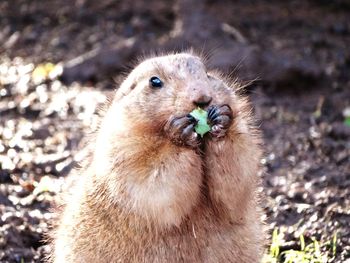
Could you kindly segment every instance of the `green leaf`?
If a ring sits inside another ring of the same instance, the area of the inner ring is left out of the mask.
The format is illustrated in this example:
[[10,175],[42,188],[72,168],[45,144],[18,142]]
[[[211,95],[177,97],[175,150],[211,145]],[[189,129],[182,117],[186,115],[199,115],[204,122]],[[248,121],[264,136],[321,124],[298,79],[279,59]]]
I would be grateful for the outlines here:
[[335,233],[332,240],[332,254],[334,258],[336,254],[337,239],[337,233]]
[[350,127],[350,117],[348,117],[344,120],[344,124]]
[[195,129],[196,133],[200,135],[202,137],[208,132],[211,130],[211,127],[208,125],[207,120],[208,113],[204,110],[200,108],[197,108],[190,113],[190,115],[194,117],[198,122],[195,127]]
[[279,255],[279,242],[280,244],[279,239],[278,228],[275,228],[272,235],[272,243],[270,249],[270,254],[275,258],[277,258]]
[[304,251],[305,249],[305,240],[303,234],[301,234],[300,237],[301,251]]

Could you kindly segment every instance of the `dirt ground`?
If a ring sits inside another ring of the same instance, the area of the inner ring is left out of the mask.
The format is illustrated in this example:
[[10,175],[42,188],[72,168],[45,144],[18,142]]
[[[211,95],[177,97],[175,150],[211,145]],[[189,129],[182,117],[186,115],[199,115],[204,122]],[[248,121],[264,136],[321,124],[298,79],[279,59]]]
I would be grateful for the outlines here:
[[[42,239],[54,215],[49,211],[64,183],[66,176],[82,157],[81,139],[97,126],[98,115],[97,110],[115,90],[114,79],[127,70],[137,55],[162,47],[174,30],[174,23],[182,9],[173,8],[175,1],[124,1],[54,0],[48,1],[2,0],[0,7],[0,262],[40,262],[48,247]],[[220,45],[211,50],[216,65],[245,80],[258,79],[245,89],[251,97],[265,140],[265,156],[263,160],[263,189],[267,199],[263,202],[268,225],[271,230],[277,227],[284,233],[281,250],[299,247],[299,235],[303,233],[307,242],[313,237],[326,242],[336,233],[338,237],[336,257],[333,262],[344,262],[350,259],[350,128],[344,122],[345,116],[350,114],[350,3],[345,0],[272,1],[256,0],[218,1],[206,0],[203,7],[206,16],[225,28],[234,36],[233,40],[224,35],[210,36],[223,41],[237,43],[245,50],[253,50],[259,60],[240,58],[242,62],[227,66],[223,60],[215,60],[215,52],[220,50]],[[99,54],[73,71],[70,66],[80,59],[87,59],[81,54],[90,54],[93,49]],[[105,49],[114,52],[111,59],[98,53]],[[127,39],[134,39],[136,44],[129,48]],[[184,38],[190,45],[194,44],[183,33],[179,39]],[[122,51],[129,52],[128,56],[118,56]],[[114,46],[122,42],[122,48]]]

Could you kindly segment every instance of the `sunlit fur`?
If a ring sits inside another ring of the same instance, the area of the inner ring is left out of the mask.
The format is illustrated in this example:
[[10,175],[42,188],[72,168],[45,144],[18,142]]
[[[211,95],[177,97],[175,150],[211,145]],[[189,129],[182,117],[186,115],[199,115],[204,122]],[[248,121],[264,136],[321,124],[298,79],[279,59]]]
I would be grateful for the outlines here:
[[[128,76],[117,91],[114,99],[107,110],[98,132],[91,159],[77,174],[77,180],[66,200],[65,206],[58,222],[58,226],[52,235],[54,250],[50,260],[57,262],[231,262],[260,262],[264,240],[264,235],[256,190],[259,183],[257,176],[261,154],[259,134],[251,123],[250,107],[246,100],[235,94],[236,84],[230,86],[224,82],[219,74],[207,72],[201,58],[191,53],[181,53],[146,59],[140,63]],[[207,137],[201,151],[175,145],[167,137],[163,127],[172,116],[184,116],[195,108],[191,100],[192,93],[199,89],[213,97],[211,104],[216,105],[229,104],[234,114],[233,123],[224,138],[215,140]],[[159,89],[154,89],[149,84],[149,79],[153,76],[158,76],[165,85]]]

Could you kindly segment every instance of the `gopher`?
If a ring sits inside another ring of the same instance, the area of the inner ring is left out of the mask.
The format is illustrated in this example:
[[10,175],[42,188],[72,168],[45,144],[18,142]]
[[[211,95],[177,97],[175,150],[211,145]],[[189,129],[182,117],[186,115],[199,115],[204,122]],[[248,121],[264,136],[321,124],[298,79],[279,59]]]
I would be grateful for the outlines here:
[[[259,133],[252,123],[251,110],[248,101],[237,93],[238,84],[228,84],[219,73],[207,71],[202,58],[189,52],[149,58],[140,63],[123,81],[105,113],[95,139],[91,158],[78,172],[78,178],[68,196],[56,228],[52,234],[53,251],[49,261],[62,263],[93,262],[237,262],[259,262],[262,256],[264,240],[264,233],[257,191],[259,184],[258,172],[261,155],[261,141]],[[208,121],[211,127],[210,132],[201,137],[194,131],[197,120],[188,114],[198,106],[208,112]]]

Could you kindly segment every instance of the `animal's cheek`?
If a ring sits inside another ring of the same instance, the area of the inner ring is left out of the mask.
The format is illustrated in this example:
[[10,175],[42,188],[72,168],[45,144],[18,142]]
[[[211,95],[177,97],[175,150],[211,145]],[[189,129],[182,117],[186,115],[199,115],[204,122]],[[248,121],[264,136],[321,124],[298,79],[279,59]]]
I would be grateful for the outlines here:
[[175,99],[174,98],[173,105],[171,105],[171,107],[173,110],[172,114],[175,116],[181,116],[186,115],[192,111],[195,107],[195,106],[187,95],[183,93],[179,93]]
[[216,91],[213,97],[212,103],[210,104],[214,105],[218,105],[219,106],[224,105],[226,104],[231,106],[231,108],[233,104],[234,106],[234,100],[235,102],[234,95],[229,92],[220,91]]

